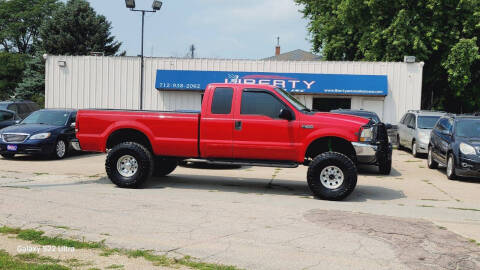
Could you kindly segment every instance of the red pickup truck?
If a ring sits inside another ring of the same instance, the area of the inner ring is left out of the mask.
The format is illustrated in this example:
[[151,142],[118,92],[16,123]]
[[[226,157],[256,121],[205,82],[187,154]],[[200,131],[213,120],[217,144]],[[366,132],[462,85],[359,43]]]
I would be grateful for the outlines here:
[[106,171],[112,182],[121,187],[133,188],[141,186],[151,175],[164,176],[172,172],[180,161],[193,159],[198,162],[294,168],[301,164],[309,166],[307,177],[307,182],[314,195],[322,199],[340,200],[346,197],[354,190],[357,180],[356,163],[378,164],[382,173],[389,174],[391,166],[391,154],[385,146],[386,134],[381,140],[379,126],[365,118],[339,114],[312,112],[283,89],[267,85],[221,84],[210,84],[205,91],[201,112],[180,112],[101,110],[82,110],[78,112],[76,126],[80,148],[85,151],[108,152],[106,160]]

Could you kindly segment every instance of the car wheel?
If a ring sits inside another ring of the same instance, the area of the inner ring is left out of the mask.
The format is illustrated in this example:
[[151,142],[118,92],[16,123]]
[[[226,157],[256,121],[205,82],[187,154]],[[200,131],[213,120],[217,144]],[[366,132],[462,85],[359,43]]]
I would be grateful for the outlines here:
[[177,160],[160,157],[156,157],[155,160],[155,166],[153,174],[153,176],[160,177],[165,176],[171,173],[175,170],[178,165],[178,161]]
[[397,135],[398,150],[404,150],[404,148],[401,144],[399,135]]
[[132,142],[124,142],[113,147],[109,152],[107,156],[105,166],[108,177],[116,185],[123,188],[136,188],[141,186],[152,174],[154,166],[154,160],[151,152],[147,148],[140,144]]
[[321,154],[314,158],[309,167],[307,174],[307,180],[309,187],[315,196],[321,199],[330,200],[341,200],[347,197],[355,188],[357,181],[357,170],[353,161],[343,154],[335,152],[328,152]]
[[59,139],[55,145],[54,151],[53,154],[53,158],[57,159],[61,159],[65,158],[68,152],[68,146],[66,142],[64,140],[60,139]]
[[453,154],[449,154],[448,156],[447,163],[447,167],[446,171],[448,179],[453,180],[455,180],[457,177],[455,171],[455,160]]
[[412,144],[412,155],[417,158],[419,157],[419,155],[417,151],[417,145],[415,140]]
[[431,145],[428,150],[428,154],[427,161],[428,168],[433,169],[437,169],[438,167],[438,163],[434,160],[433,155],[433,151]]
[[15,155],[16,154],[1,154],[1,156],[5,159],[13,159]]

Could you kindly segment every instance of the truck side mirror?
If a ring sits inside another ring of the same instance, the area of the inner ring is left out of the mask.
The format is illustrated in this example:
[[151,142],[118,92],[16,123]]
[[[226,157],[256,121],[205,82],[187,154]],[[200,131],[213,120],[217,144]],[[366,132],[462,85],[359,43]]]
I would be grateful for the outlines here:
[[284,119],[289,121],[293,120],[293,115],[291,111],[285,108],[281,110],[279,116],[280,119]]

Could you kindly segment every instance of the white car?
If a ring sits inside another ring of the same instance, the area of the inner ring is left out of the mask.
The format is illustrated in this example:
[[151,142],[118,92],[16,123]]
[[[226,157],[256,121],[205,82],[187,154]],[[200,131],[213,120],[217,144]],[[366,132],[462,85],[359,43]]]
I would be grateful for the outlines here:
[[409,111],[403,116],[398,125],[398,130],[397,141],[399,145],[399,149],[406,148],[411,149],[413,156],[418,157],[419,155],[428,153],[428,146],[430,138],[430,134],[437,121],[446,114],[445,112],[431,111],[424,111],[417,110],[413,111]]

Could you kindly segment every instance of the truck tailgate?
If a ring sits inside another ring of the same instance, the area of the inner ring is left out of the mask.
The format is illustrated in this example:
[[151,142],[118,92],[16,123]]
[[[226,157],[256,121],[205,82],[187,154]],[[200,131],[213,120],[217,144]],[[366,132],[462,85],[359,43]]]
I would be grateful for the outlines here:
[[79,110],[77,117],[77,123],[78,127],[77,138],[79,139],[81,148],[86,151],[103,152],[106,150],[106,145],[108,138],[113,132],[125,129],[133,129],[141,132],[147,136],[156,155],[187,157],[196,157],[198,154],[198,134],[200,113],[168,112],[134,111],[106,110]]

